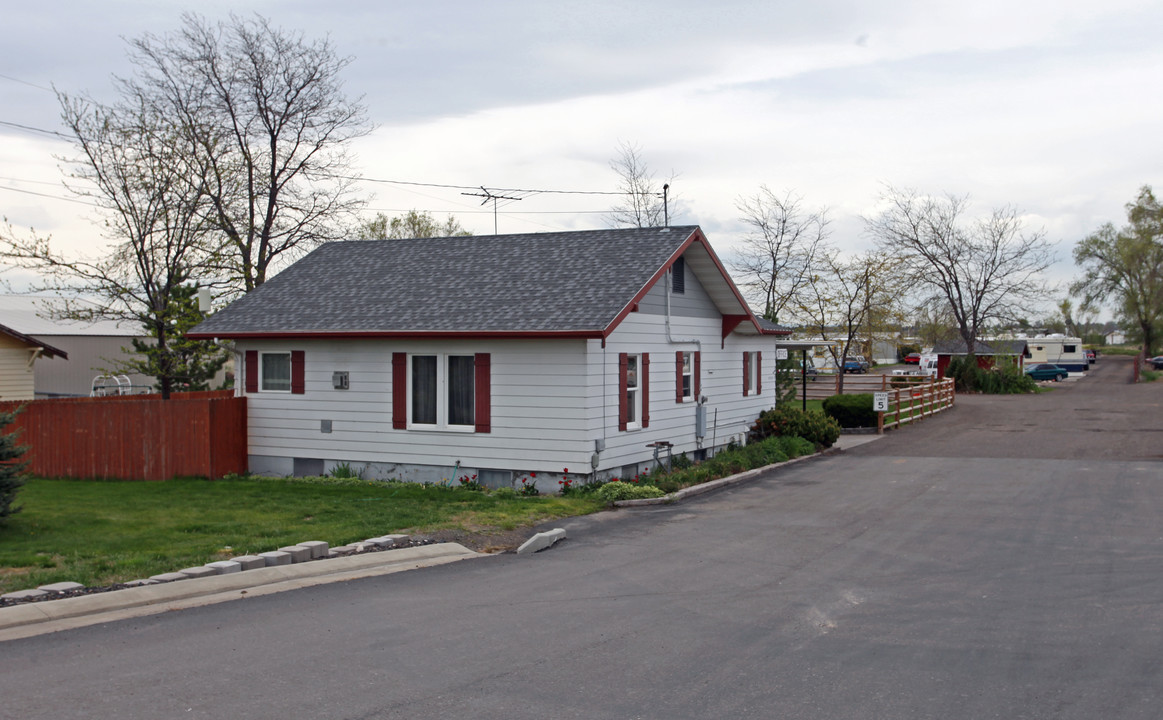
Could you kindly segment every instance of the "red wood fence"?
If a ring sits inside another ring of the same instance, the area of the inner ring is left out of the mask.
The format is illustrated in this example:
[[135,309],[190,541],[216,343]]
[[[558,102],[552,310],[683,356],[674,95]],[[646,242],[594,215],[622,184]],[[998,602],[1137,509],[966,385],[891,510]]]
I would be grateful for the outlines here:
[[229,473],[243,473],[247,467],[246,397],[233,397],[233,390],[176,394],[164,402],[159,395],[140,395],[42,400],[0,403],[0,411],[10,412],[23,406],[9,430],[19,430],[19,442],[27,447],[28,472],[42,477],[107,478],[130,480],[163,480],[178,476],[197,476],[217,478]]

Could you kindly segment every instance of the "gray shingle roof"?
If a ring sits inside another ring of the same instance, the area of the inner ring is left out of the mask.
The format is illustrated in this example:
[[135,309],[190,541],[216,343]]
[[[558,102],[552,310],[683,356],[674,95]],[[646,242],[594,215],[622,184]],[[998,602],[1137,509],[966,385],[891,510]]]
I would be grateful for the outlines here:
[[190,335],[223,337],[271,333],[473,333],[602,331],[699,228],[685,227],[629,229],[405,240],[351,241],[326,244],[194,328]]
[[[1027,352],[1027,342],[1021,339],[1013,340],[1000,340],[996,339],[987,341],[983,340],[978,340],[975,345],[975,355],[1021,355]],[[933,353],[945,355],[967,355],[967,346],[963,338],[951,340],[938,342],[934,347]]]

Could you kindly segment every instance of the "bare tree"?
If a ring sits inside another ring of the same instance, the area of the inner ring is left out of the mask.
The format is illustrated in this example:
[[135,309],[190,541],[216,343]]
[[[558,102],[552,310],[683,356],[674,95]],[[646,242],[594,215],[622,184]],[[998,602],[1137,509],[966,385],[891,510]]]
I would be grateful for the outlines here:
[[[212,258],[205,248],[210,228],[206,220],[205,177],[180,149],[181,140],[173,135],[173,128],[141,97],[131,96],[114,106],[102,106],[88,99],[60,96],[63,120],[72,134],[79,153],[75,159],[64,158],[72,168],[70,190],[98,206],[106,234],[111,242],[107,255],[89,258],[68,257],[53,248],[50,239],[35,234],[17,235],[9,225],[0,235],[0,255],[19,266],[37,271],[44,279],[37,290],[48,290],[64,295],[52,308],[57,317],[91,321],[102,319],[142,324],[153,339],[152,347],[143,347],[164,398],[188,376],[189,355],[215,355],[214,348],[192,347],[176,336],[176,313],[191,291],[183,285],[204,273]],[[142,369],[129,359],[120,365]]]
[[[618,156],[610,162],[610,167],[620,178],[619,190],[624,196],[623,200],[611,209],[606,221],[613,227],[661,227],[668,221],[663,188],[659,186],[642,156],[641,148],[637,145],[623,142],[617,147]],[[673,173],[670,179],[664,186],[674,179]]]
[[889,187],[881,198],[888,207],[879,215],[865,220],[867,230],[885,253],[900,260],[902,273],[924,300],[935,301],[947,307],[970,354],[974,353],[977,340],[987,323],[1010,320],[1031,305],[1047,299],[1049,290],[1040,275],[1053,261],[1052,249],[1043,232],[1025,233],[1020,215],[1015,209],[1007,207],[993,210],[987,218],[971,221],[967,218],[968,198],[950,195],[931,197],[916,192]]
[[828,351],[838,371],[838,390],[843,391],[844,365],[869,331],[868,326],[873,308],[892,301],[884,281],[889,260],[883,256],[871,254],[844,261],[835,250],[823,250],[818,253],[816,267],[807,280],[803,292],[796,297],[797,313],[803,320],[803,327],[824,340],[831,341]]
[[797,298],[811,280],[813,264],[817,256],[826,250],[829,223],[825,210],[805,211],[801,206],[802,199],[787,193],[781,198],[764,186],[752,197],[740,197],[736,202],[742,221],[751,228],[742,243],[733,265],[744,279],[742,283],[762,305],[764,318],[777,323],[783,316],[785,307],[796,307]]
[[361,102],[346,99],[338,76],[352,60],[338,56],[327,40],[308,41],[300,34],[280,30],[263,17],[245,19],[232,15],[228,22],[211,23],[195,15],[185,13],[180,31],[166,36],[148,34],[131,42],[131,58],[137,68],[134,77],[119,81],[124,94],[147,99],[153,112],[180,133],[184,164],[196,167],[209,181],[205,188],[210,218],[223,238],[217,270],[239,291],[248,292],[264,282],[281,261],[289,261],[322,242],[342,237],[352,213],[363,204],[354,195],[347,149],[350,141],[370,131]]

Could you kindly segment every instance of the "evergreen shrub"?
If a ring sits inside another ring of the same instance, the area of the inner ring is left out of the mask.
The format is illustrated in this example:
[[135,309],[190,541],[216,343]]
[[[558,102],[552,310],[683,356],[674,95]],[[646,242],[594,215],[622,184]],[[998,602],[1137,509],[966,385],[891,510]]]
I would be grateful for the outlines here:
[[837,421],[842,428],[864,428],[877,426],[877,414],[873,409],[873,395],[868,393],[858,394],[835,395],[824,400],[823,407],[825,414]]

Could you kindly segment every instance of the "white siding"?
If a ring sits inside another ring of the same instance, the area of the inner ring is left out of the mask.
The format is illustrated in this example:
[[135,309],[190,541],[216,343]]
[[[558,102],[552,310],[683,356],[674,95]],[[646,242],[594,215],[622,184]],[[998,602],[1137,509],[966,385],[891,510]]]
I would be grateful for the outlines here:
[[[597,376],[605,400],[603,420],[598,431],[606,446],[598,470],[616,473],[623,466],[635,464],[641,469],[652,463],[652,451],[646,444],[663,440],[673,443],[675,454],[726,445],[731,439],[741,440],[760,412],[774,405],[774,356],[771,339],[759,336],[743,336],[732,334],[721,349],[721,320],[695,317],[672,317],[672,338],[701,340],[701,394],[707,397],[707,433],[701,444],[695,438],[695,402],[676,403],[676,352],[697,350],[695,343],[672,343],[667,340],[663,316],[634,313],[609,337],[604,351],[597,342],[591,343],[591,373]],[[618,431],[618,354],[623,353],[650,353],[650,418],[648,427],[638,430]],[[761,394],[743,396],[742,354],[746,351],[763,352]]]
[[[240,341],[238,350],[280,351],[301,350],[305,351],[305,394],[248,393],[250,456],[310,458],[338,461],[451,468],[459,462],[462,472],[489,469],[544,473],[559,472],[564,468],[588,469],[593,445],[580,429],[585,423],[589,393],[584,341],[434,341],[420,342],[355,340],[351,341]],[[469,354],[483,352],[491,354],[491,432],[486,434],[461,431],[399,430],[392,428],[392,352]],[[350,390],[332,389],[332,372],[348,371]],[[320,432],[323,419],[332,421],[332,433]]]
[[[288,341],[239,341],[240,361],[246,351],[305,351],[305,394],[248,393],[251,469],[291,468],[293,458],[370,465],[372,475],[421,479],[451,478],[455,465],[463,475],[482,470],[537,472],[544,489],[567,467],[572,475],[588,475],[598,440],[604,444],[596,471],[605,477],[621,474],[623,466],[648,467],[653,454],[647,443],[663,440],[674,443],[675,454],[722,446],[733,440],[742,440],[760,411],[773,406],[775,357],[770,337],[731,335],[721,349],[721,318],[705,311],[711,300],[702,294],[703,307],[689,306],[687,315],[671,317],[673,338],[701,340],[701,394],[707,397],[707,435],[701,443],[695,439],[696,402],[676,403],[676,351],[694,351],[696,344],[667,340],[664,315],[643,312],[631,313],[603,345],[600,340]],[[491,355],[491,433],[398,429],[392,427],[392,352],[467,354],[485,352]],[[632,431],[618,431],[619,354],[650,353],[649,427]],[[742,396],[742,356],[745,351],[762,351],[762,394]],[[348,371],[350,390],[332,389],[332,372]],[[331,433],[321,432],[321,421],[331,420]],[[245,387],[241,362],[237,388]],[[693,277],[688,274],[686,290],[691,294]],[[429,468],[427,476],[415,469]]]

